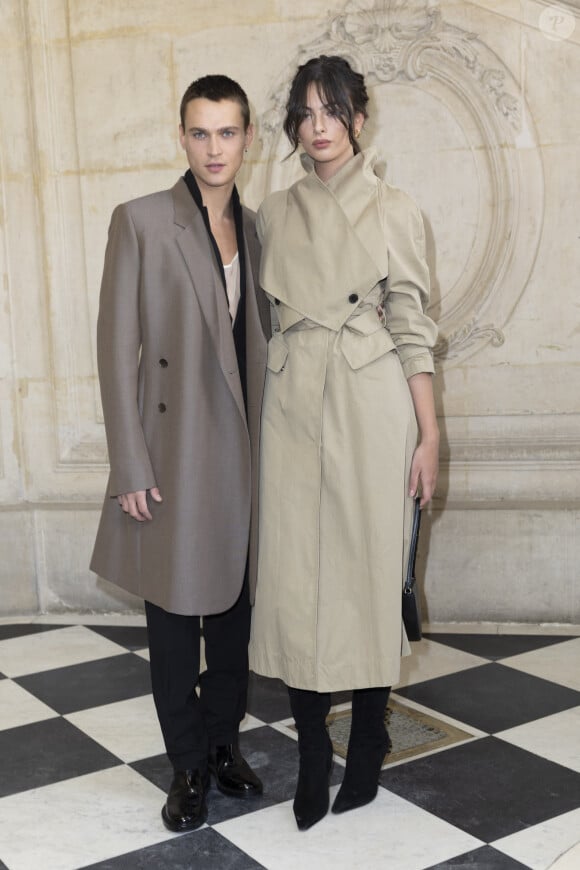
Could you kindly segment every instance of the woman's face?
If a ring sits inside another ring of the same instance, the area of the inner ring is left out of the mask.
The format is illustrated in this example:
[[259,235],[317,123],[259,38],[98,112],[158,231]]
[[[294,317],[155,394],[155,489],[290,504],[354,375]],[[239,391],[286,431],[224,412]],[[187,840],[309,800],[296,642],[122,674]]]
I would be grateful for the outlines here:
[[[300,143],[306,152],[315,161],[315,169],[320,178],[325,181],[337,172],[353,155],[353,149],[349,139],[348,130],[331,108],[323,102],[315,84],[309,84],[305,109],[305,117],[298,129]],[[360,131],[365,117],[359,112],[354,118],[354,129]]]

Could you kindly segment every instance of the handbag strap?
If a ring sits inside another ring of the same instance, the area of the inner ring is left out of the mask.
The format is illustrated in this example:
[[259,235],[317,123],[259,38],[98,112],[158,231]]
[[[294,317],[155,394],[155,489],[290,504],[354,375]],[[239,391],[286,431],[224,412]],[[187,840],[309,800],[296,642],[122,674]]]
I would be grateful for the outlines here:
[[415,564],[417,552],[419,532],[421,518],[420,497],[416,496],[414,504],[413,521],[412,526],[407,573],[404,588],[404,592],[408,594],[412,591],[415,581]]

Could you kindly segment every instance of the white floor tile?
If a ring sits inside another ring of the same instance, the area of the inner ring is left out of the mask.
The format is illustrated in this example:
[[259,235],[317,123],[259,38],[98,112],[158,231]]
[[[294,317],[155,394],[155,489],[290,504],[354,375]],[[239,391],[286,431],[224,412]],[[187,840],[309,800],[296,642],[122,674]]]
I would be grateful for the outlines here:
[[571,849],[567,850],[563,854],[559,856],[549,870],[578,870],[580,867],[580,841]]
[[[351,870],[364,870],[387,867],[391,870],[418,870],[483,845],[480,841],[387,791],[380,789],[378,797],[372,804],[341,816],[330,814],[307,832],[297,831],[291,801],[216,825],[215,829],[269,870]],[[334,787],[331,791],[331,801],[338,788]]]
[[[11,870],[30,870],[35,867],[44,870],[71,870],[163,841],[172,836],[163,828],[160,813],[165,797],[164,793],[132,769],[122,766],[0,799],[0,855]],[[34,820],[32,836],[30,820]]]
[[497,733],[497,737],[549,760],[570,768],[580,773],[580,706],[532,722]]
[[401,687],[450,674],[488,663],[487,659],[461,651],[429,639],[424,638],[421,642],[412,645],[412,655],[403,658],[401,662],[401,670],[400,679],[396,686]]
[[18,685],[7,679],[0,681],[0,730],[23,726],[31,723],[53,718],[58,715],[54,710],[36,698]]
[[264,725],[263,721],[250,715],[251,714],[246,714],[244,718],[240,724],[240,732],[249,731]]
[[165,748],[152,696],[146,695],[140,697],[76,712],[64,717],[126,763],[164,753]]
[[9,677],[16,677],[113,656],[128,652],[125,648],[93,632],[89,629],[79,625],[0,641],[0,671]]
[[580,835],[580,808],[571,812],[563,814],[540,824],[531,827],[494,842],[493,847],[528,866],[534,870],[548,870],[556,860],[567,850],[578,843],[578,839]]
[[501,664],[516,669],[534,676],[552,681],[576,690],[580,691],[580,638],[575,638],[526,653],[502,659]]

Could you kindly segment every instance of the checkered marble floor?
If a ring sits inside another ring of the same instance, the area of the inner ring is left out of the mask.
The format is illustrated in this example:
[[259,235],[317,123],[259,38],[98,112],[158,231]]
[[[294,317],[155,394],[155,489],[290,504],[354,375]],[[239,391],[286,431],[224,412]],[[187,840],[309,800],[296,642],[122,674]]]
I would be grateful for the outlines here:
[[[37,621],[0,624],[0,867],[15,870],[132,870],[136,868],[198,868],[202,870],[352,870],[409,870],[546,868],[580,839],[580,635],[546,633],[431,633],[414,646],[414,656],[404,660],[402,679],[393,696],[403,704],[431,714],[471,734],[460,743],[384,767],[378,796],[373,804],[342,816],[329,815],[308,832],[297,832],[291,806],[297,771],[296,745],[285,688],[276,681],[253,677],[241,742],[243,753],[265,783],[264,796],[247,802],[226,798],[211,787],[208,824],[187,835],[172,835],[162,827],[160,812],[171,777],[150,693],[145,630],[140,624],[59,624]],[[331,794],[335,794],[343,773],[343,759],[335,758]],[[333,698],[339,709],[348,701],[347,693]]]

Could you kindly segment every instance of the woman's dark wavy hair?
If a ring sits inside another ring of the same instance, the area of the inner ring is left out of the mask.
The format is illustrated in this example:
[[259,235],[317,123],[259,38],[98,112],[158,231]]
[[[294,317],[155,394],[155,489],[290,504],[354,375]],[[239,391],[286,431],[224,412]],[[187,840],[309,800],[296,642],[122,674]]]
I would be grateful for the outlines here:
[[306,115],[307,92],[310,85],[315,84],[322,101],[334,111],[349,133],[349,138],[355,154],[360,153],[360,147],[354,136],[354,116],[361,112],[366,120],[368,116],[367,110],[368,96],[363,75],[354,71],[346,59],[339,56],[320,55],[300,66],[292,82],[286,109],[286,116],[283,126],[285,132],[293,147],[292,154],[296,151],[299,143],[298,130]]

